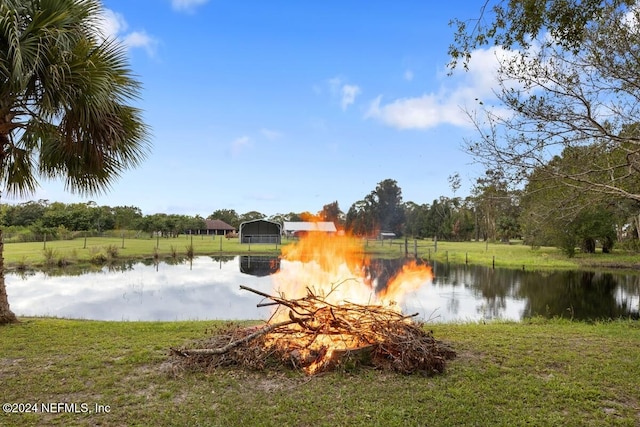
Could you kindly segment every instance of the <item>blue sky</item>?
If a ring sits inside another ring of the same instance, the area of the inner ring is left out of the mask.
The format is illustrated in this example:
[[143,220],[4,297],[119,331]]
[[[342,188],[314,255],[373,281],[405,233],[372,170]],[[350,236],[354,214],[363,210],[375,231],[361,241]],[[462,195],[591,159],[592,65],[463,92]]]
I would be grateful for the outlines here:
[[153,132],[151,154],[138,169],[126,171],[106,195],[81,198],[66,192],[59,181],[43,181],[37,193],[30,198],[69,203],[92,200],[101,205],[138,205],[146,215],[160,212],[207,216],[217,209],[234,209],[241,214],[255,209],[267,215],[303,211],[318,212],[324,205],[337,200],[343,212],[374,189],[382,179],[395,179],[402,190],[404,202],[429,203],[441,195],[452,196],[447,177],[458,172],[463,184],[457,195],[466,196],[482,171],[461,148],[464,139],[475,135],[463,109],[474,105],[474,99],[491,97],[493,58],[492,50],[476,52],[470,71],[447,76],[447,49],[453,38],[452,18],[477,18],[483,1],[451,0],[447,2],[405,1],[337,1],[105,0],[104,32],[128,45],[131,67],[143,84],[142,100],[137,102]]

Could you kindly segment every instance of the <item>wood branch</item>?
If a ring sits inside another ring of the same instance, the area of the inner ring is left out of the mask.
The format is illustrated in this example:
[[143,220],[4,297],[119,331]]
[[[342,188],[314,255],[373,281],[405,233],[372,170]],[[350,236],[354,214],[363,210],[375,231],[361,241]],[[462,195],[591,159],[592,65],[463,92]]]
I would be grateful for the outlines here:
[[194,355],[204,355],[223,354],[244,343],[266,334],[281,327],[289,325],[297,321],[289,320],[269,325],[261,329],[238,340],[232,342],[220,348],[208,349],[185,349],[181,350],[175,349],[170,349],[176,354],[183,357],[188,357]]
[[[285,306],[289,308],[293,311],[300,316],[304,316],[307,314],[298,312],[295,308],[301,306],[294,300],[287,300],[283,298],[277,297],[243,285],[239,285],[241,290],[247,290],[263,297],[270,299],[276,303],[276,304]],[[267,305],[274,305],[270,303],[261,303],[257,305],[259,307]]]
[[243,290],[247,290],[263,297],[266,298],[273,300],[275,300],[278,298],[273,296],[255,289],[242,285],[240,285],[240,289]]
[[255,306],[259,308],[261,307],[265,307],[269,306],[280,305],[280,303],[274,301],[274,302],[259,303]]

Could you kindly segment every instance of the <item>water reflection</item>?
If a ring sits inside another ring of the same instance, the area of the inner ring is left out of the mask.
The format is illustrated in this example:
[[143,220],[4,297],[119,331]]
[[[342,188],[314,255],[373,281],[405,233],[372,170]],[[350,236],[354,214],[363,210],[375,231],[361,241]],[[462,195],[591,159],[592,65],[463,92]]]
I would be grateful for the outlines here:
[[265,256],[240,256],[240,272],[246,274],[254,275],[259,277],[266,276],[277,273],[280,269],[281,261],[279,257]]
[[[167,263],[137,262],[84,271],[74,275],[62,271],[7,274],[7,289],[12,310],[20,316],[51,316],[105,320],[268,319],[269,309],[256,307],[262,300],[258,295],[238,289],[242,285],[273,294],[271,274],[287,269],[287,261],[272,257],[243,256],[239,257],[199,257],[172,265]],[[572,272],[568,271],[544,273],[433,263],[435,279],[399,302],[406,313],[418,313],[420,318],[432,321],[461,321],[487,319],[506,319],[517,320],[536,315],[584,319],[630,317],[638,319],[640,302],[640,274],[618,274],[594,272]],[[404,260],[372,260],[368,273],[377,289],[383,287],[401,266]]]

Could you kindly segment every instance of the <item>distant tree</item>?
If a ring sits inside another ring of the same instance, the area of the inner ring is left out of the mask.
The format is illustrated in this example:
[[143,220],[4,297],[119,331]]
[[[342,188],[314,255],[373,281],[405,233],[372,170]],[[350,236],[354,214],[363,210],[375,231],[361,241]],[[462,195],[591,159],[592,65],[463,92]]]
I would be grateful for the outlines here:
[[473,210],[467,201],[462,201],[458,198],[452,198],[441,196],[430,204],[419,205],[413,202],[407,202],[404,204],[405,216],[405,233],[413,237],[420,238],[434,238],[448,240],[459,241],[470,240],[474,229],[473,214]]
[[334,223],[338,227],[342,227],[344,223],[344,214],[340,208],[338,203],[339,202],[335,201],[331,203],[324,205],[322,210],[318,213],[318,217],[323,221],[329,221]]
[[244,222],[267,218],[265,217],[267,216],[257,211],[249,211],[239,216],[239,223],[243,223]]
[[139,221],[139,230],[152,234],[158,233],[164,237],[178,237],[180,234],[185,233],[189,230],[200,229],[205,228],[204,221],[201,217],[193,217],[186,215],[172,214],[159,213],[145,216]]
[[438,199],[433,201],[428,210],[426,220],[426,225],[425,229],[428,236],[438,239],[451,239],[453,232],[453,219],[455,211],[455,207],[451,199],[442,196]]
[[157,214],[145,215],[138,223],[138,229],[151,235],[157,232],[164,233],[168,228],[166,221],[167,215],[162,213],[155,213]]
[[346,215],[345,228],[351,234],[358,236],[370,236],[374,235],[377,229],[377,221],[373,207],[370,201],[365,199],[353,203]]
[[27,227],[33,224],[37,221],[41,220],[47,208],[48,204],[41,201],[30,201],[16,205],[7,205],[3,206],[3,211],[4,213],[2,226],[16,226]]
[[93,209],[94,213],[93,217],[95,226],[93,227],[96,231],[100,232],[112,230],[115,228],[115,220],[114,213],[111,207],[107,206],[98,206]]
[[386,179],[378,184],[375,190],[368,196],[376,216],[377,223],[380,231],[388,231],[396,233],[396,235],[402,235],[404,222],[405,221],[402,197],[402,192],[396,181],[391,179]]
[[184,230],[191,230],[189,231],[198,230],[202,230],[206,228],[206,223],[204,218],[199,215],[192,216],[186,216],[184,222]]
[[231,209],[217,209],[212,214],[207,217],[207,219],[217,219],[221,220],[237,229],[238,229],[241,221],[239,216],[235,210]]
[[133,206],[117,206],[113,208],[114,228],[124,230],[128,229],[132,230],[137,228],[138,222],[142,219],[143,215],[141,210],[137,207]]
[[347,213],[345,223],[346,230],[352,233],[360,235],[374,235],[382,231],[393,232],[398,235],[402,235],[405,219],[405,214],[401,190],[396,181],[391,179],[387,179],[378,183],[375,189],[362,200],[354,203]]
[[536,246],[543,245],[554,245],[559,247],[569,256],[573,256],[578,246],[585,252],[595,252],[596,241],[601,242],[604,252],[610,251],[616,239],[616,213],[621,211],[615,200],[602,194],[592,194],[574,191],[571,187],[564,185],[561,179],[547,173],[550,168],[557,172],[564,171],[568,173],[582,167],[582,155],[577,152],[589,152],[591,147],[567,149],[563,154],[552,159],[547,165],[543,165],[536,169],[526,187],[522,199],[521,225],[526,243]]
[[518,193],[510,189],[509,182],[502,170],[486,170],[484,176],[478,178],[472,191],[478,230],[479,234],[485,239],[506,241],[510,238],[516,237],[519,233],[519,204]]
[[304,220],[303,219],[302,213],[298,213],[290,212],[284,216],[286,221],[296,222],[300,222]]
[[42,226],[46,228],[51,228],[64,227],[69,230],[77,231],[82,230],[99,229],[98,216],[95,208],[85,203],[67,204],[59,202],[53,202],[48,206],[42,219]]
[[466,241],[470,240],[474,237],[475,225],[475,211],[470,198],[467,198],[459,203],[461,204],[456,204],[456,210],[454,213],[452,220],[452,233],[450,239],[457,241]]
[[275,213],[277,214],[270,215],[267,219],[270,221],[282,224],[284,221],[288,221],[287,217],[283,214],[279,213]]
[[410,201],[404,203],[405,227],[405,234],[417,238],[424,238],[428,236],[427,229],[427,219],[430,206],[426,204],[419,205]]
[[[36,189],[38,175],[47,178],[63,177],[67,190],[83,194],[99,193],[109,186],[123,171],[139,164],[146,154],[148,133],[139,111],[128,104],[139,95],[140,84],[133,76],[127,64],[125,48],[114,40],[105,40],[97,32],[103,9],[100,0],[3,0],[0,4],[0,179],[5,192],[24,195],[32,193]],[[16,316],[11,312],[7,298],[2,260],[2,247],[0,242],[0,324],[17,321]]]

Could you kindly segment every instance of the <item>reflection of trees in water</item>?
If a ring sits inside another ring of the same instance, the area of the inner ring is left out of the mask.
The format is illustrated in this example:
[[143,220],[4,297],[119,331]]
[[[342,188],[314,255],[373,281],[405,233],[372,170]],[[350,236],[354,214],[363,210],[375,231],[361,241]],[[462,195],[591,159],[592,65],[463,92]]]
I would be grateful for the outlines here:
[[225,263],[235,260],[236,256],[227,256],[229,255],[219,256],[212,255],[208,257],[213,260],[213,261]]
[[19,275],[26,277],[34,274],[38,271],[42,271],[47,276],[53,277],[74,276],[80,276],[85,274],[94,273],[105,271],[111,273],[125,272],[133,270],[136,264],[140,263],[140,260],[120,260],[116,259],[105,263],[93,264],[89,263],[85,264],[73,264],[60,267],[44,267],[41,269],[33,269],[30,274],[27,271],[19,272]]
[[[434,285],[449,286],[462,286],[472,292],[476,298],[481,299],[476,310],[488,319],[503,317],[507,308],[508,298],[515,298],[521,272],[517,270],[494,269],[478,266],[438,264],[434,263]],[[451,313],[457,314],[460,306],[458,295],[454,288],[447,303]]]
[[[562,271],[536,272],[517,270],[493,269],[485,267],[458,265],[432,262],[432,267],[435,277],[430,287],[429,296],[434,291],[447,301],[439,304],[437,310],[447,310],[450,318],[462,319],[480,313],[486,318],[495,318],[521,316],[512,309],[523,307],[522,316],[571,317],[578,319],[593,319],[627,317],[640,319],[640,274]],[[114,273],[138,269],[142,265],[158,267],[153,260],[119,260],[119,262],[107,265],[68,266],[60,269],[10,272],[24,279],[41,271],[47,276],[80,276],[87,273],[101,272]],[[400,270],[406,261],[405,259],[372,259],[365,269],[373,285],[380,289]],[[269,274],[277,269],[278,257],[267,257],[260,262],[258,256],[251,256],[251,268],[262,267],[262,272]],[[237,256],[194,257],[194,266],[211,263],[225,264],[236,261]],[[91,275],[86,278],[95,282],[95,276]],[[211,274],[211,269],[205,269],[205,274]],[[167,264],[161,260],[160,265]],[[439,315],[435,312],[428,314]]]
[[[523,315],[527,317],[539,315],[550,317],[556,316],[572,318],[579,320],[628,317],[638,318],[638,307],[632,308],[628,302],[634,295],[638,295],[638,277],[633,277],[629,275],[615,275],[611,273],[591,272],[562,271],[549,273],[544,281],[540,280],[540,275],[532,274],[525,275],[520,290],[520,295],[526,299],[526,307]],[[620,299],[617,295],[624,295]]]
[[568,271],[537,272],[503,269],[494,269],[478,266],[452,265],[441,263],[434,263],[434,286],[453,286],[447,304],[451,314],[458,314],[460,304],[459,297],[462,293],[454,291],[456,287],[461,286],[471,291],[477,297],[482,299],[476,310],[486,318],[498,318],[503,317],[510,299],[525,300],[525,307],[523,317],[541,316],[552,317],[560,316],[583,320],[587,319],[628,317],[639,318],[640,302],[640,275]]
[[483,314],[483,318],[500,318],[504,317],[507,305],[507,298],[516,296],[518,286],[520,282],[520,271],[516,270],[492,269],[475,266],[469,267],[472,271],[475,278],[475,283],[473,287],[476,295],[481,295],[484,301],[478,306],[477,311]]

